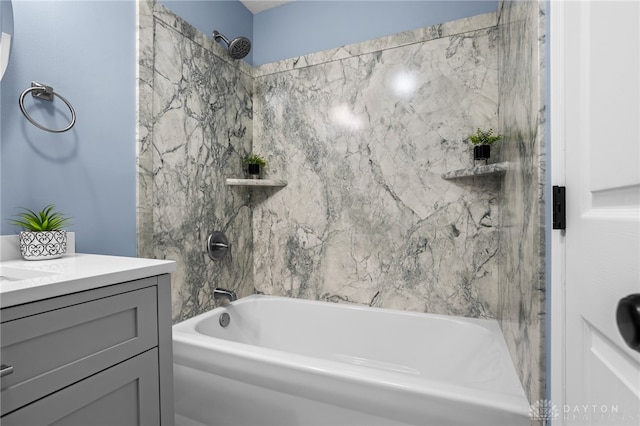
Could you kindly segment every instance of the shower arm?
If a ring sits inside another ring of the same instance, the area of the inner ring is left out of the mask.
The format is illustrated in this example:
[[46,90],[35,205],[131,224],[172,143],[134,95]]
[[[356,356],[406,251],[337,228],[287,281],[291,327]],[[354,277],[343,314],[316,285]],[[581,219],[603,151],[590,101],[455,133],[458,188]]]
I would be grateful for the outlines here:
[[218,41],[221,39],[229,46],[230,43],[228,39],[222,34],[217,31],[214,31],[213,33],[215,42],[216,41]]

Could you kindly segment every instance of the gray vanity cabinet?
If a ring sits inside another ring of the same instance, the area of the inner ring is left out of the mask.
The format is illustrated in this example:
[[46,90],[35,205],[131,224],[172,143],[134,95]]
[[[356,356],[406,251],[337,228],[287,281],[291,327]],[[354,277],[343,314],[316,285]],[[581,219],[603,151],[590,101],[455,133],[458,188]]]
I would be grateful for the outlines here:
[[0,358],[5,367],[13,371],[0,379],[0,422],[3,426],[18,425],[173,425],[172,364],[170,304],[170,283],[168,274],[139,280],[117,284],[2,309],[0,313]]

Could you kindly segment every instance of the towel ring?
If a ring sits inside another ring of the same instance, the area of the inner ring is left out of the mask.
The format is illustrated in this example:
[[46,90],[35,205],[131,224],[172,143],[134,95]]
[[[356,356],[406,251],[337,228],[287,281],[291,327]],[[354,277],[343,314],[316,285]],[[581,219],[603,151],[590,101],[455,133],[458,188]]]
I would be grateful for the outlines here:
[[[30,122],[35,126],[42,130],[55,133],[61,133],[70,130],[74,125],[76,121],[76,114],[74,109],[68,100],[59,94],[54,92],[54,89],[50,86],[44,85],[37,82],[32,82],[30,87],[24,90],[19,97],[19,106],[22,113],[27,119]],[[66,127],[61,129],[51,129],[44,126],[35,121],[27,112],[24,106],[24,97],[31,91],[33,97],[49,101],[53,101],[54,97],[55,96],[59,97],[66,105],[69,109],[72,115],[70,124]]]

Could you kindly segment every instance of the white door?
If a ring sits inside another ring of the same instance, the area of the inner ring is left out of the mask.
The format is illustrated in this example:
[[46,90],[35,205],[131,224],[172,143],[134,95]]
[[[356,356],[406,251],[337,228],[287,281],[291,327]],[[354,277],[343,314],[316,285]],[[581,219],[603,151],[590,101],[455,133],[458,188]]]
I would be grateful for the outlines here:
[[554,424],[581,425],[640,425],[640,354],[625,343],[616,323],[616,312],[619,301],[626,296],[640,293],[640,4],[637,0],[613,1],[585,1],[564,1],[561,7],[563,55],[564,74],[561,101],[554,106],[560,108],[553,116],[562,120],[564,140],[552,139],[552,143],[565,143],[564,163],[567,192],[567,228],[562,237],[565,250],[565,304],[563,361],[564,389],[551,390],[556,396],[564,391],[564,399]]

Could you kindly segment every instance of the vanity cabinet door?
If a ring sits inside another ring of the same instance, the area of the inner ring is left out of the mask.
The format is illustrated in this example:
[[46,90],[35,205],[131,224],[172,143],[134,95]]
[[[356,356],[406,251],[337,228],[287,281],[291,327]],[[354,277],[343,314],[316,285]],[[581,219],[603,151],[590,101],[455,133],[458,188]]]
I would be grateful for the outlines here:
[[0,413],[5,415],[27,404],[137,355],[158,345],[157,306],[157,287],[154,286],[101,298],[3,322],[0,326],[2,341],[0,352],[2,363],[13,367],[13,373],[1,378]]
[[142,425],[156,426],[160,424],[158,362],[158,352],[155,348],[99,373],[2,417],[1,422],[3,426],[42,426],[46,425],[71,426],[119,426]]

